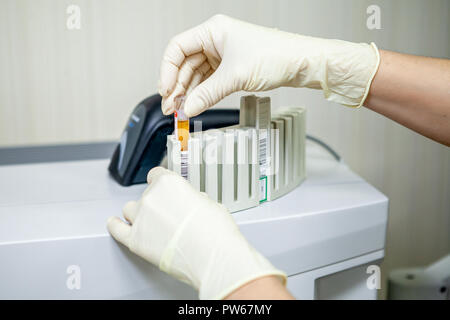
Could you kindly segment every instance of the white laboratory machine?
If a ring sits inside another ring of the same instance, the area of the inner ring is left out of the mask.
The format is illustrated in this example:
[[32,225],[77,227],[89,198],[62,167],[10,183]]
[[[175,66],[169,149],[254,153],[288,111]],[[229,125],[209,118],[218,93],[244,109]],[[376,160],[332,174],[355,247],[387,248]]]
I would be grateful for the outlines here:
[[[127,201],[139,198],[146,186],[142,183],[124,188],[113,180],[107,170],[109,154],[105,154],[103,159],[80,160],[81,151],[76,153],[73,161],[59,161],[0,165],[0,299],[197,299],[197,294],[193,289],[163,273],[156,267],[138,257],[112,239],[106,229],[107,218],[112,215],[121,216],[121,209]],[[306,178],[301,185],[280,198],[249,209],[233,213],[233,217],[248,240],[277,267],[288,274],[288,288],[297,299],[376,299],[377,290],[368,284],[372,275],[370,265],[377,265],[383,259],[388,211],[388,198],[357,175],[342,161],[338,161],[319,145],[309,142],[306,145]],[[32,153],[16,153],[21,157],[35,158],[39,148],[35,148]]]

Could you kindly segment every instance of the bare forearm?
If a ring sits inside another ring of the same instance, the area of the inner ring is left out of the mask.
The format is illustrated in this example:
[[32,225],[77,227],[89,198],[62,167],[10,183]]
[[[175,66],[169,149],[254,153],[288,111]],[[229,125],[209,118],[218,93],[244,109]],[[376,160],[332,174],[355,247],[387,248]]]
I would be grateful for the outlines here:
[[291,300],[295,298],[292,296],[281,282],[280,279],[274,276],[268,276],[266,277],[259,278],[248,283],[237,289],[225,298],[227,300],[245,300],[249,299],[256,300]]
[[415,56],[386,51],[380,51],[381,60],[379,69],[372,83],[368,97],[365,102],[366,107],[391,119],[419,133],[445,145],[450,146],[450,60]]

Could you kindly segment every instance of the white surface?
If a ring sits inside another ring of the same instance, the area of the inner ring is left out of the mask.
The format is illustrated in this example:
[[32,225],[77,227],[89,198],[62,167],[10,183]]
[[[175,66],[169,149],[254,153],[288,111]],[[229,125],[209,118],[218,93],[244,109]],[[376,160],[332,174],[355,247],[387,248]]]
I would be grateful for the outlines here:
[[[108,160],[65,162],[0,167],[0,298],[32,297],[37,298],[59,297],[64,298],[112,298],[117,297],[188,298],[196,296],[191,290],[168,278],[159,271],[128,252],[112,240],[106,230],[106,219],[111,215],[121,215],[121,208],[127,200],[137,199],[146,186],[121,187],[109,177],[107,170]],[[307,145],[307,180],[298,188],[284,197],[252,209],[233,214],[243,233],[256,248],[290,276],[375,252],[383,252],[387,217],[387,198],[352,172],[342,163],[338,163],[319,147]],[[64,286],[68,275],[64,272],[69,265],[81,265],[84,287],[80,290],[70,291]],[[170,282],[170,289],[163,287]]]

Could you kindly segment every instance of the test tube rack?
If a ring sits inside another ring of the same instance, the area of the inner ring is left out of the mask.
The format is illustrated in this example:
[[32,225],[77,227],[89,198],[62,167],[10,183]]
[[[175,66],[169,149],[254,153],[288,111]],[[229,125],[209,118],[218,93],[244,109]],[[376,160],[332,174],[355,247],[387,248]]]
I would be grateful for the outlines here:
[[[238,126],[191,133],[188,143],[188,180],[195,189],[207,193],[209,197],[225,205],[230,212],[234,212],[257,206],[262,202],[275,200],[297,187],[305,178],[305,109],[301,107],[284,107],[271,114],[270,98],[252,95],[241,97],[240,117]],[[167,159],[168,169],[181,174],[181,144],[174,135],[168,135],[167,140]]]

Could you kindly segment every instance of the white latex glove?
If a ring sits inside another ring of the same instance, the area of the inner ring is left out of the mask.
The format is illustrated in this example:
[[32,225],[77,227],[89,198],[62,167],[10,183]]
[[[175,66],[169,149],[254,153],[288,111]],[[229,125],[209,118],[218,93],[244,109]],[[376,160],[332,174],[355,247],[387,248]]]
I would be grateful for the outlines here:
[[249,91],[264,91],[283,86],[322,89],[327,99],[344,105],[358,107],[362,105],[368,93],[370,85],[379,65],[379,54],[375,44],[353,43],[344,41],[315,38],[289,33],[244,22],[222,15],[216,15],[202,24],[176,36],[171,40],[164,54],[160,72],[159,91],[163,97],[162,110],[167,115],[174,111],[174,98],[180,95],[186,95],[185,112],[188,116],[194,116],[211,107],[227,95],[240,90]]
[[277,275],[286,283],[286,275],[272,266],[270,262],[255,250],[242,235],[232,217],[225,207],[210,199],[206,194],[196,191],[184,178],[162,167],[157,167],[150,171],[147,178],[149,185],[139,201],[128,202],[123,209],[123,214],[129,224],[116,217],[111,217],[108,221],[107,227],[112,236],[139,256],[156,265],[162,270],[197,289],[201,299],[222,299],[245,283],[263,276]]

